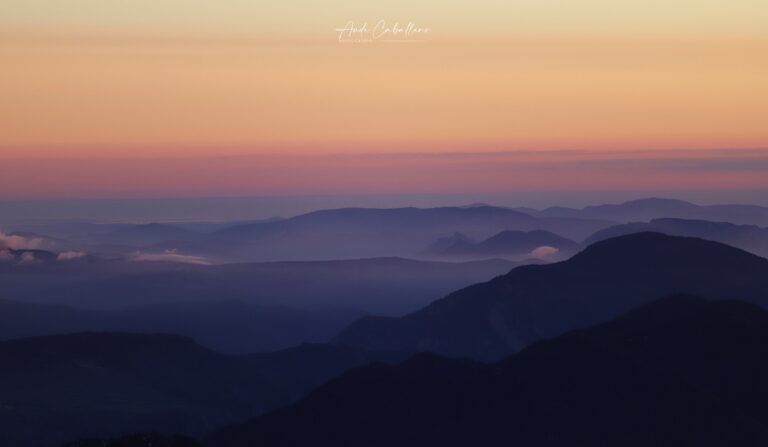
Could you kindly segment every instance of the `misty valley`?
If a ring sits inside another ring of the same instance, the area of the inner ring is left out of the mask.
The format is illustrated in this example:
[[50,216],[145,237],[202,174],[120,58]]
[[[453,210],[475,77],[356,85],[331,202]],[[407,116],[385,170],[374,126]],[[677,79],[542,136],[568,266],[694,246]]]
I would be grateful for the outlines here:
[[5,218],[0,226],[0,444],[17,447],[190,446],[227,447],[333,445],[511,445],[764,445],[768,440],[768,417],[763,404],[768,393],[768,208],[742,205],[700,205],[672,199],[641,199],[623,203],[575,208],[512,208],[484,204],[431,208],[339,208],[258,221],[132,223]]

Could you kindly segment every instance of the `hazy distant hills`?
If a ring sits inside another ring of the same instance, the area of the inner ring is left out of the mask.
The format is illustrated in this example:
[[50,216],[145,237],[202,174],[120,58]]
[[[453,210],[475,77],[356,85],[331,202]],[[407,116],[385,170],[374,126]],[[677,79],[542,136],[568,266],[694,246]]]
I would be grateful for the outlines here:
[[[180,236],[185,231],[198,234],[214,232],[231,226],[275,221],[283,219],[279,217],[273,217],[268,219],[252,220],[212,221],[200,221],[190,220],[166,222],[159,222],[150,220],[138,223],[93,220],[85,218],[77,219],[17,221],[3,224],[3,228],[16,234],[29,233],[37,235],[45,235],[57,240],[79,241],[83,242],[100,238],[106,238],[110,235],[139,234],[147,234],[151,236],[164,233],[176,233]],[[132,220],[139,216],[132,216]],[[152,214],[163,214],[156,212]]]
[[100,224],[89,222],[65,222],[33,225],[29,228],[39,235],[33,239],[46,245],[37,247],[51,251],[77,250],[104,257],[163,258],[177,262],[215,263],[349,259],[379,257],[414,257],[436,241],[460,233],[471,241],[483,241],[503,232],[523,232],[546,231],[572,241],[582,241],[596,232],[617,224],[644,221],[660,218],[676,218],[768,226],[768,208],[748,205],[722,205],[702,206],[680,200],[648,198],[623,203],[591,206],[582,209],[555,207],[539,210],[528,208],[514,209],[483,204],[461,207],[415,208],[347,208],[320,210],[288,218],[246,222],[196,223]]
[[349,308],[395,314],[415,309],[454,289],[505,273],[518,264],[503,260],[491,260],[456,263],[411,260],[399,258],[376,258],[370,259],[327,261],[248,263],[207,266],[166,262],[129,262],[121,260],[102,260],[84,263],[72,262],[33,263],[29,265],[0,263],[0,278],[5,286],[0,290],[0,298],[78,305],[108,309],[120,309],[131,306],[197,301],[207,299],[239,298],[262,304],[280,305],[314,310],[340,308]]
[[36,252],[36,261],[0,262],[0,338],[8,338],[89,330],[147,332],[172,332],[193,337],[204,345],[226,352],[248,352],[279,349],[305,342],[326,342],[352,321],[365,313],[403,314],[414,310],[456,289],[508,272],[515,264],[507,261],[495,260],[461,263],[429,262],[393,258],[338,261],[233,264],[210,266],[156,262],[136,262],[83,258],[58,262],[56,253]]
[[414,208],[352,208],[321,210],[284,219],[213,224],[175,223],[171,224],[153,223],[138,225],[65,222],[31,225],[39,233],[47,231],[57,237],[40,236],[34,242],[46,241],[45,249],[51,251],[78,250],[102,257],[163,258],[177,262],[226,263],[249,261],[295,261],[349,259],[380,257],[414,257],[433,240],[459,232],[476,239],[484,239],[506,230],[522,231],[543,230],[580,240],[616,222],[567,218],[540,218],[507,208],[481,205],[470,207]]
[[765,257],[768,256],[768,228],[763,228],[753,225],[740,225],[724,222],[714,222],[698,220],[663,218],[661,219],[654,219],[649,222],[634,222],[615,226],[599,231],[588,238],[584,243],[587,244],[627,234],[650,231],[672,235],[697,237],[724,243]]
[[[0,232],[0,407],[0,446],[51,447],[73,439],[155,432],[203,435],[208,447],[337,445],[342,446],[436,445],[609,446],[737,446],[768,445],[768,384],[768,260],[755,254],[768,254],[768,208],[736,205],[701,206],[677,200],[645,199],[624,203],[583,208],[513,209],[477,204],[465,207],[324,210],[284,219],[251,222],[124,224],[85,222],[52,222],[50,238],[40,227]],[[172,438],[156,437],[158,443],[174,442]],[[140,434],[124,442],[143,442]]]
[[461,233],[457,233],[451,237],[438,239],[423,251],[422,255],[438,259],[451,259],[456,260],[502,258],[519,260],[532,259],[557,260],[566,258],[576,253],[581,247],[578,243],[544,230],[535,230],[527,232],[506,230],[479,242],[475,243]]
[[201,254],[252,260],[295,260],[340,259],[368,257],[414,256],[437,238],[459,232],[474,238],[486,238],[505,230],[529,231],[538,229],[550,231],[571,238],[582,239],[599,230],[610,226],[611,222],[582,219],[560,218],[537,218],[511,209],[487,206],[468,207],[374,209],[366,208],[354,208],[318,211],[279,221],[235,226],[193,240],[172,242],[156,245],[155,250],[176,249],[186,253]]
[[91,333],[31,338],[0,342],[0,445],[17,447],[50,447],[78,437],[107,436],[142,431],[178,432],[200,434],[216,426],[237,421],[289,403],[345,369],[377,361],[394,361],[404,358],[401,354],[368,352],[344,347],[308,345],[280,352],[242,356],[225,356],[201,347],[190,339],[169,335],[142,335],[111,333]]
[[657,297],[675,293],[689,293],[711,298],[739,298],[768,307],[768,260],[726,245],[701,239],[669,236],[657,233],[638,233],[595,243],[567,261],[546,265],[530,265],[515,268],[509,273],[487,282],[462,289],[416,312],[400,318],[366,317],[358,321],[341,333],[337,339],[338,343],[377,349],[410,349],[431,351],[455,357],[470,357],[488,360],[498,359],[541,339],[556,336],[570,330],[605,321]]
[[207,447],[296,447],[316,444],[363,447],[392,445],[403,446],[571,446],[762,446],[768,444],[768,415],[764,404],[768,396],[768,315],[764,310],[742,302],[710,301],[686,297],[673,297],[649,304],[609,323],[574,332],[532,346],[496,364],[487,365],[423,354],[396,366],[374,365],[350,371],[316,390],[300,403],[218,431],[205,439]]
[[648,198],[630,201],[620,204],[611,204],[591,206],[580,209],[561,207],[555,207],[539,210],[528,208],[518,209],[536,217],[553,217],[608,220],[621,223],[643,221],[664,217],[715,221],[764,226],[768,226],[768,207],[732,204],[703,206],[680,200],[656,198]]
[[196,233],[187,229],[172,225],[156,223],[150,223],[148,224],[134,225],[121,227],[112,231],[94,234],[87,237],[88,242],[95,243],[103,243],[136,246],[141,247],[160,243],[165,241],[185,239],[193,237]]

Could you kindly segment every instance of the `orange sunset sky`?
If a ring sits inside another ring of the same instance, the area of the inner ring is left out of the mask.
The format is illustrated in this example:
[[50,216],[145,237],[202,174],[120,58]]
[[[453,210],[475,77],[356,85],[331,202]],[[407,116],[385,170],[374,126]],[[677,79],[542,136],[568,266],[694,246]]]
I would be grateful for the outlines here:
[[[763,0],[637,0],[403,1],[354,1],[136,0],[129,2],[82,0],[4,0],[0,6],[0,167],[0,198],[373,193],[585,189],[768,188],[768,84],[768,4]],[[350,22],[372,26],[381,19],[390,24],[412,22],[430,31],[413,42],[340,42],[336,29]]]

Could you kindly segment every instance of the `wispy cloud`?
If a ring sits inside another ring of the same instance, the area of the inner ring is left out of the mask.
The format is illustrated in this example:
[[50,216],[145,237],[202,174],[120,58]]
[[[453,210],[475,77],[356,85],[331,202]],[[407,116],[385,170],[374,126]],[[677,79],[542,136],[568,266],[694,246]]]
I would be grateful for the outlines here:
[[62,261],[64,261],[76,259],[86,256],[86,253],[85,253],[81,251],[68,251],[64,252],[58,253],[57,260]]
[[555,247],[547,246],[540,246],[530,252],[529,257],[531,258],[538,259],[542,259],[542,260],[550,258],[558,253],[559,253],[559,249]]
[[19,262],[21,264],[30,264],[35,263],[38,261],[37,260],[34,253],[32,252],[23,252],[20,257]]
[[[335,194],[370,194],[590,190],[638,190],[645,189],[686,190],[709,189],[755,189],[768,187],[768,149],[619,151],[511,151],[468,153],[435,153],[302,155],[274,154],[231,157],[161,157],[153,159],[97,158],[88,159],[4,160],[7,170],[0,180],[0,196],[16,197],[69,196],[90,197],[94,190],[107,197],[142,196],[213,196]],[[31,186],[27,179],[31,176],[47,180]]]
[[21,265],[29,265],[38,263],[39,261],[36,257],[34,252],[28,251],[23,251],[14,253],[9,249],[0,250],[0,263],[11,263]]
[[128,259],[135,262],[167,262],[182,263],[200,265],[208,265],[212,264],[204,257],[191,255],[184,255],[177,252],[177,250],[167,250],[162,253],[147,253],[137,252]]

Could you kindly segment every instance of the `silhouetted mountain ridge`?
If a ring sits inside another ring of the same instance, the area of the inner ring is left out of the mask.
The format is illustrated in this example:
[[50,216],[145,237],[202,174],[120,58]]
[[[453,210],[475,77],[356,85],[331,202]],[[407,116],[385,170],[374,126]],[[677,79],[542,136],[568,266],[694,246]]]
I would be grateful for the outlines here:
[[618,225],[601,230],[588,238],[585,243],[590,244],[602,240],[622,235],[640,232],[658,232],[670,235],[698,237],[723,243],[746,250],[764,257],[768,255],[768,228],[763,228],[753,225],[738,225],[726,222],[715,222],[699,220],[668,218],[660,218],[645,222],[633,222],[626,224]]
[[226,356],[200,346],[192,339],[175,335],[145,335],[122,333],[78,333],[65,335],[37,337],[0,342],[0,392],[3,416],[0,420],[0,444],[18,447],[46,447],[72,439],[96,436],[112,436],[139,431],[172,433],[199,434],[222,424],[234,422],[289,403],[330,378],[349,368],[375,362],[399,361],[406,354],[368,351],[329,345],[305,345],[284,351],[238,356]]
[[669,236],[657,233],[638,233],[595,243],[568,260],[554,264],[521,266],[488,282],[474,285],[453,293],[413,313],[400,318],[366,317],[351,325],[336,338],[338,343],[380,349],[403,349],[426,350],[452,356],[495,360],[518,350],[537,340],[559,335],[569,330],[606,321],[657,297],[675,293],[687,293],[719,299],[740,298],[764,306],[768,305],[768,260],[726,245],[701,239]]
[[752,304],[728,301],[711,301],[684,296],[664,299],[640,308],[610,322],[537,343],[499,363],[487,365],[423,354],[396,366],[376,365],[356,369],[341,375],[296,404],[250,421],[219,430],[205,439],[208,447],[303,446],[320,439],[330,444],[360,447],[389,445],[412,446],[434,445],[455,446],[479,445],[572,446],[577,445],[668,446],[761,446],[768,442],[768,413],[763,404],[768,395],[768,313]]

